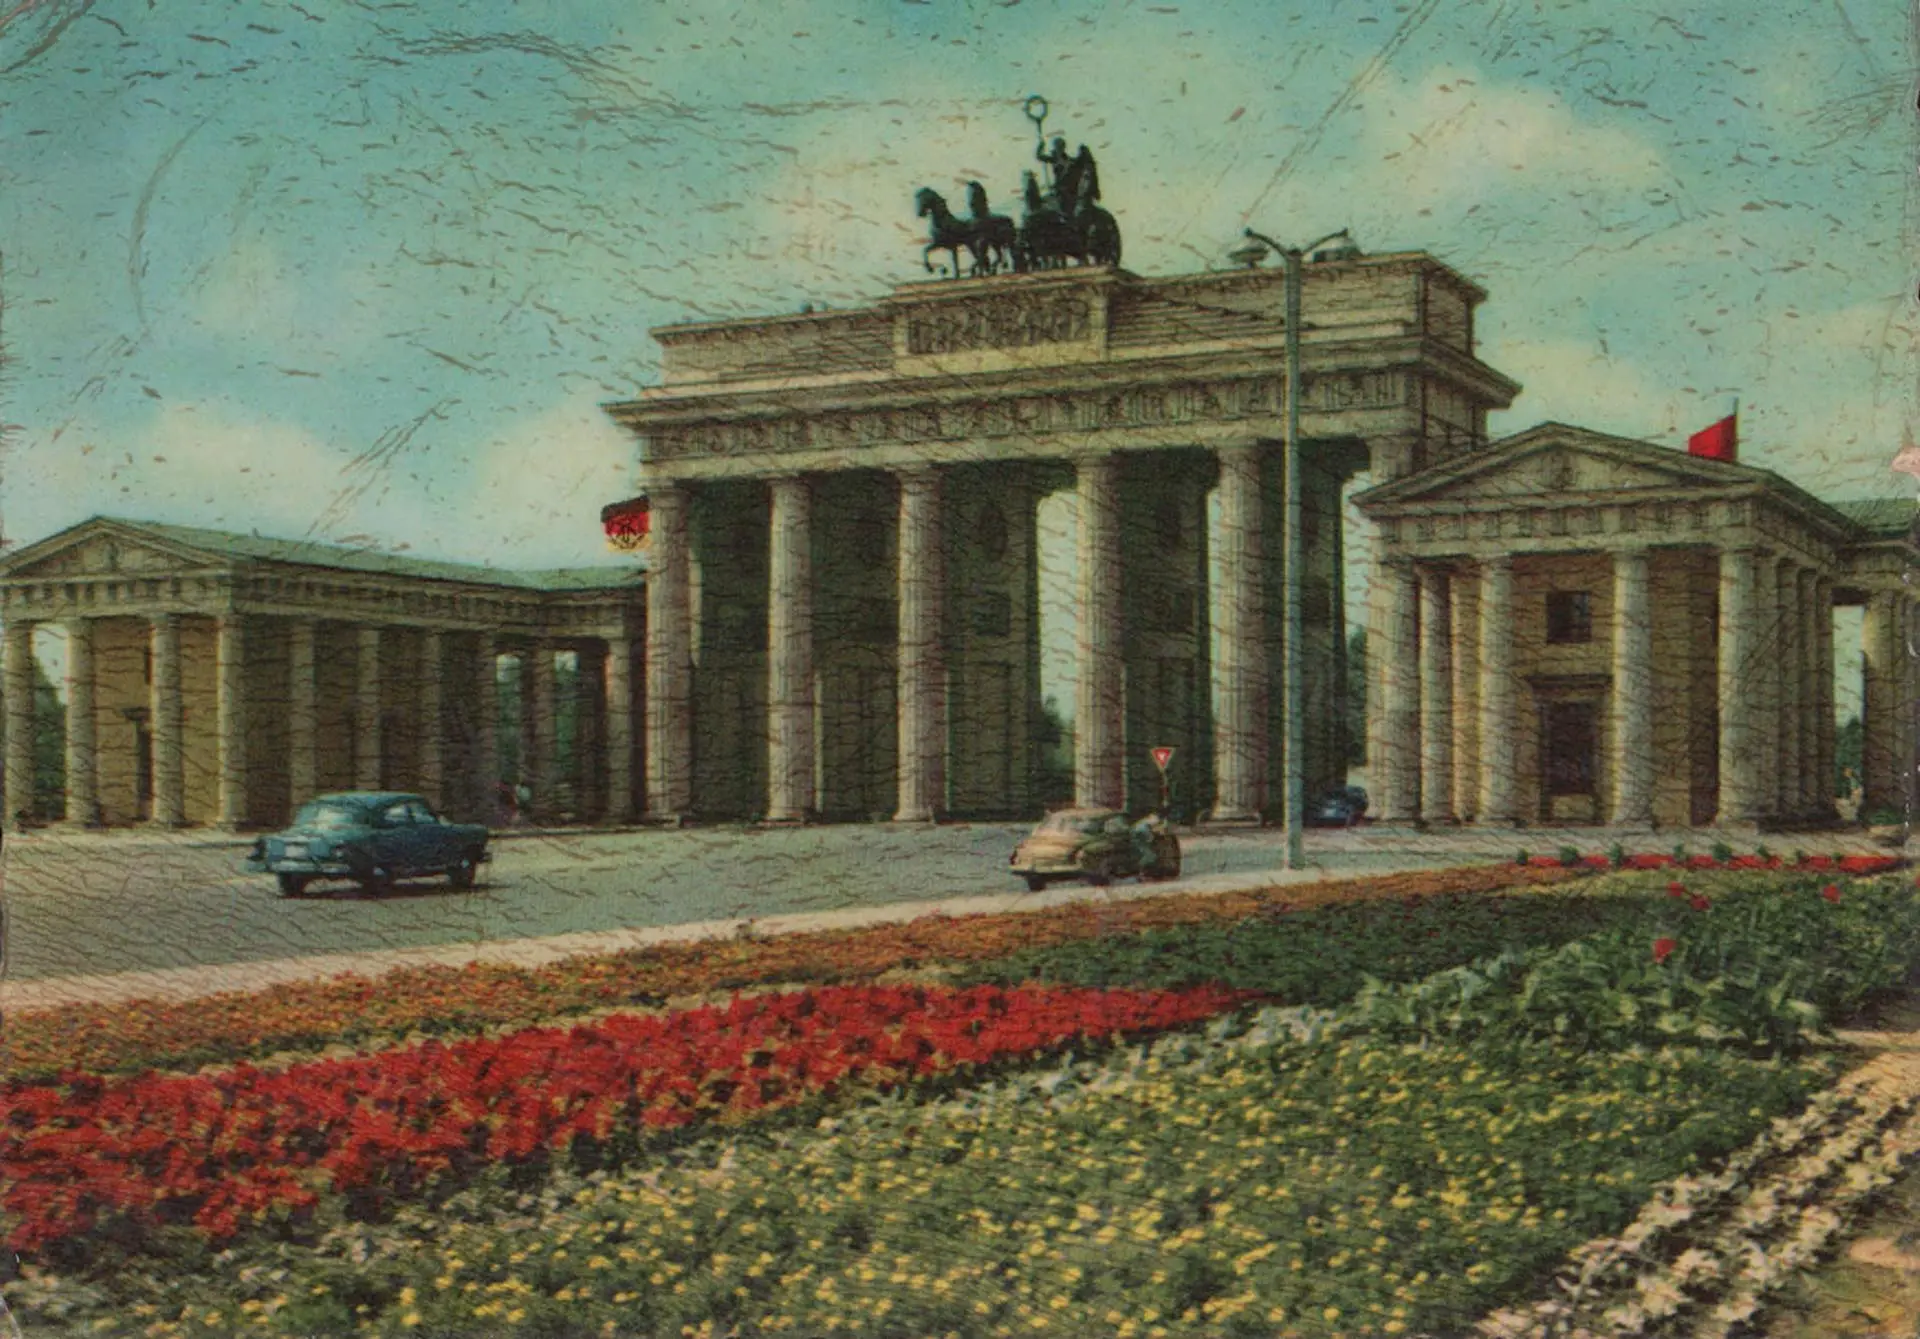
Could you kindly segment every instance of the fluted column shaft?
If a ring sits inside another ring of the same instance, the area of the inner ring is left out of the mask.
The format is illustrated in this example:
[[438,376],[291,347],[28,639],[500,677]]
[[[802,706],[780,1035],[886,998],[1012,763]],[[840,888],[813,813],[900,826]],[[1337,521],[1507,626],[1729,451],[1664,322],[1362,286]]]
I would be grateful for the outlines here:
[[1816,749],[1815,767],[1816,815],[1825,819],[1837,814],[1834,799],[1837,785],[1835,675],[1835,649],[1832,613],[1833,589],[1831,579],[1816,575],[1814,602],[1814,629],[1816,638],[1814,658],[1815,706],[1814,718]]
[[382,718],[382,629],[373,625],[362,625],[357,630],[357,669],[355,703],[355,784],[361,790],[379,790],[382,786],[383,759]]
[[1453,802],[1453,738],[1451,602],[1448,573],[1440,569],[1422,568],[1417,573],[1420,627],[1419,654],[1420,672],[1420,809],[1422,820],[1429,823],[1450,823],[1455,817]]
[[1646,827],[1652,824],[1654,787],[1652,622],[1649,555],[1643,550],[1629,549],[1614,553],[1610,774],[1611,788],[1610,821],[1616,825]]
[[480,814],[494,816],[500,808],[498,789],[501,779],[499,746],[500,706],[498,675],[498,647],[490,633],[481,633],[477,639],[477,655],[472,686],[476,696],[474,757]]
[[1756,669],[1758,602],[1756,598],[1757,556],[1752,550],[1723,550],[1720,556],[1718,642],[1719,737],[1718,742],[1719,799],[1717,821],[1723,823],[1755,823],[1763,812],[1763,761],[1759,754],[1755,716],[1764,710],[1765,694],[1756,687],[1765,677]]
[[607,640],[604,663],[605,685],[605,724],[607,747],[607,793],[606,820],[613,823],[625,823],[632,818],[634,804],[633,743],[633,671],[631,641],[623,634]]
[[1211,817],[1220,822],[1257,822],[1261,814],[1266,766],[1267,683],[1260,449],[1255,444],[1241,444],[1218,451],[1222,585],[1213,602],[1212,617],[1218,632],[1219,657],[1216,668],[1218,711],[1214,724],[1215,801]]
[[897,788],[895,822],[932,822],[945,805],[945,766],[947,742],[944,659],[942,649],[944,575],[940,475],[933,467],[906,471],[899,476],[897,600]]
[[1080,618],[1077,636],[1079,675],[1075,743],[1076,801],[1082,806],[1119,808],[1124,802],[1124,701],[1121,621],[1119,460],[1109,455],[1082,459],[1077,465]]
[[78,618],[65,623],[67,638],[67,699],[65,749],[66,821],[92,827],[100,822],[97,777],[94,647],[94,624],[92,619]]
[[1516,770],[1512,667],[1513,645],[1513,572],[1510,558],[1500,557],[1484,561],[1480,566],[1479,613],[1480,617],[1479,660],[1480,756],[1478,822],[1490,825],[1512,825],[1516,820]]
[[531,794],[530,806],[535,816],[548,819],[556,814],[558,806],[558,784],[556,714],[555,649],[550,639],[536,638],[523,653],[527,690],[523,697],[523,707],[528,712],[527,730],[528,746],[521,768],[522,780]]
[[1371,684],[1368,718],[1370,768],[1377,792],[1374,803],[1382,822],[1409,823],[1418,817],[1419,757],[1418,591],[1412,564],[1404,559],[1376,559],[1370,596],[1370,630],[1368,650]]
[[1803,818],[1818,818],[1824,798],[1819,779],[1818,727],[1820,696],[1818,688],[1818,584],[1814,569],[1802,567],[1796,573],[1796,605],[1800,615],[1797,636],[1798,653],[1795,664],[1798,677],[1797,698],[1799,705],[1796,721],[1798,766],[1795,782],[1796,810]]
[[1896,807],[1899,793],[1896,748],[1899,702],[1899,641],[1897,621],[1897,593],[1877,590],[1870,595],[1863,610],[1862,631],[1863,674],[1862,797],[1860,812],[1863,816],[1876,810]]
[[646,588],[648,615],[646,653],[646,724],[647,812],[656,821],[682,821],[689,816],[692,798],[692,698],[689,499],[683,486],[658,483],[649,488],[652,560]]
[[34,697],[34,663],[32,637],[35,625],[29,621],[9,619],[4,630],[4,680],[5,748],[6,828],[17,829],[33,814],[34,803],[36,715]]
[[1802,697],[1801,634],[1802,622],[1797,565],[1783,555],[1778,561],[1775,576],[1776,606],[1776,678],[1779,688],[1777,707],[1777,769],[1774,779],[1775,813],[1783,819],[1797,818],[1802,808],[1800,789],[1801,776],[1800,731],[1806,710]]
[[1468,567],[1455,570],[1449,578],[1452,685],[1453,743],[1453,799],[1456,818],[1465,821],[1476,816],[1479,796],[1479,743],[1480,739],[1479,694],[1480,675],[1478,603],[1479,574]]
[[153,797],[152,822],[163,827],[180,827],[185,821],[184,795],[183,712],[179,614],[163,613],[152,617],[149,631],[152,666],[149,711],[152,728],[153,760]]
[[437,809],[445,806],[444,687],[445,633],[430,629],[422,633],[420,653],[418,748],[419,789]]
[[771,481],[768,625],[767,739],[768,743],[767,820],[780,823],[802,823],[814,807],[813,589],[811,555],[811,485],[804,477],[790,476]]
[[288,687],[289,787],[291,804],[297,807],[313,797],[318,788],[318,713],[317,648],[318,626],[313,619],[295,619],[289,625]]
[[248,705],[245,690],[245,626],[243,616],[227,612],[216,619],[216,742],[218,793],[217,820],[221,827],[236,828],[246,822]]

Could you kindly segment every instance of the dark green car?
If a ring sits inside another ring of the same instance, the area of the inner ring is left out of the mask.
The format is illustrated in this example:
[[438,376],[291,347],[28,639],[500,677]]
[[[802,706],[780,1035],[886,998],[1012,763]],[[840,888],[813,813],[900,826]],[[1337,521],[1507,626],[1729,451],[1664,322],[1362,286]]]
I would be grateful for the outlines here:
[[396,792],[346,792],[318,796],[302,806],[287,829],[258,839],[246,861],[251,868],[276,875],[282,894],[298,897],[312,881],[322,879],[352,880],[368,891],[383,891],[402,878],[445,875],[455,889],[472,887],[480,864],[491,858],[487,848],[489,830],[483,825],[450,822],[438,815],[422,795]]

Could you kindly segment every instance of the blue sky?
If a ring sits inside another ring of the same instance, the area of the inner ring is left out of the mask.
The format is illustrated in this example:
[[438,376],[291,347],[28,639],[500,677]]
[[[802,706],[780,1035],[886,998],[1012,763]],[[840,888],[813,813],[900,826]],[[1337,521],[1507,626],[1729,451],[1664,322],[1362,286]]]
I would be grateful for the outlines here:
[[1325,0],[1315,3],[622,3],[137,3],[132,0],[28,0],[0,30],[0,277],[7,351],[0,527],[23,543],[98,512],[407,549],[424,556],[528,566],[606,561],[596,511],[633,485],[634,453],[596,408],[655,379],[650,327],[676,320],[867,303],[918,271],[914,188],[981,178],[1005,202],[1032,150],[1022,99],[1044,93],[1058,131],[1092,146],[1134,271],[1165,274],[1221,267],[1245,225],[1301,240],[1347,224],[1368,250],[1427,249],[1483,283],[1482,356],[1527,386],[1497,433],[1553,418],[1676,444],[1741,395],[1743,455],[1833,497],[1906,495],[1912,483],[1887,469],[1913,411],[1911,56],[1901,7],[1853,0],[1672,5],[1633,0]]

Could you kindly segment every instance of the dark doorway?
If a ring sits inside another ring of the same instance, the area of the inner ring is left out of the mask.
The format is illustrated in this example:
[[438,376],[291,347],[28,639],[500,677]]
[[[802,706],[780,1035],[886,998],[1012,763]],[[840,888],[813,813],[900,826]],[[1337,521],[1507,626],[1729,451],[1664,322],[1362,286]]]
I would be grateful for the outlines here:
[[154,761],[152,731],[145,722],[135,722],[135,762],[138,817],[143,821],[152,819],[154,815]]
[[1583,796],[1596,798],[1597,708],[1593,702],[1568,701],[1546,703],[1544,710],[1544,792],[1550,810],[1554,799],[1567,796]]

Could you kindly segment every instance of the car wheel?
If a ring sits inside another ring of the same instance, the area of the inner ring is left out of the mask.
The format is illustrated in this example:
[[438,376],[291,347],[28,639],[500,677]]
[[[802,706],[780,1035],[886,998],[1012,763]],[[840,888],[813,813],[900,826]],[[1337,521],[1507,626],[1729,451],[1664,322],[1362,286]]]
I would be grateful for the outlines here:
[[309,882],[309,877],[301,874],[282,872],[277,877],[280,893],[286,897],[298,897],[304,894]]
[[1040,875],[1026,875],[1025,880],[1028,890],[1034,892],[1040,892],[1046,887],[1047,881],[1045,877]]
[[1088,883],[1093,886],[1102,887],[1112,884],[1113,876],[1110,866],[1104,862],[1087,870],[1085,876]]
[[446,871],[450,886],[455,889],[464,890],[472,888],[475,882],[477,871],[477,863],[475,857],[470,853],[463,857]]
[[394,881],[392,872],[384,867],[376,867],[356,879],[363,892],[375,895],[385,894],[393,889]]

